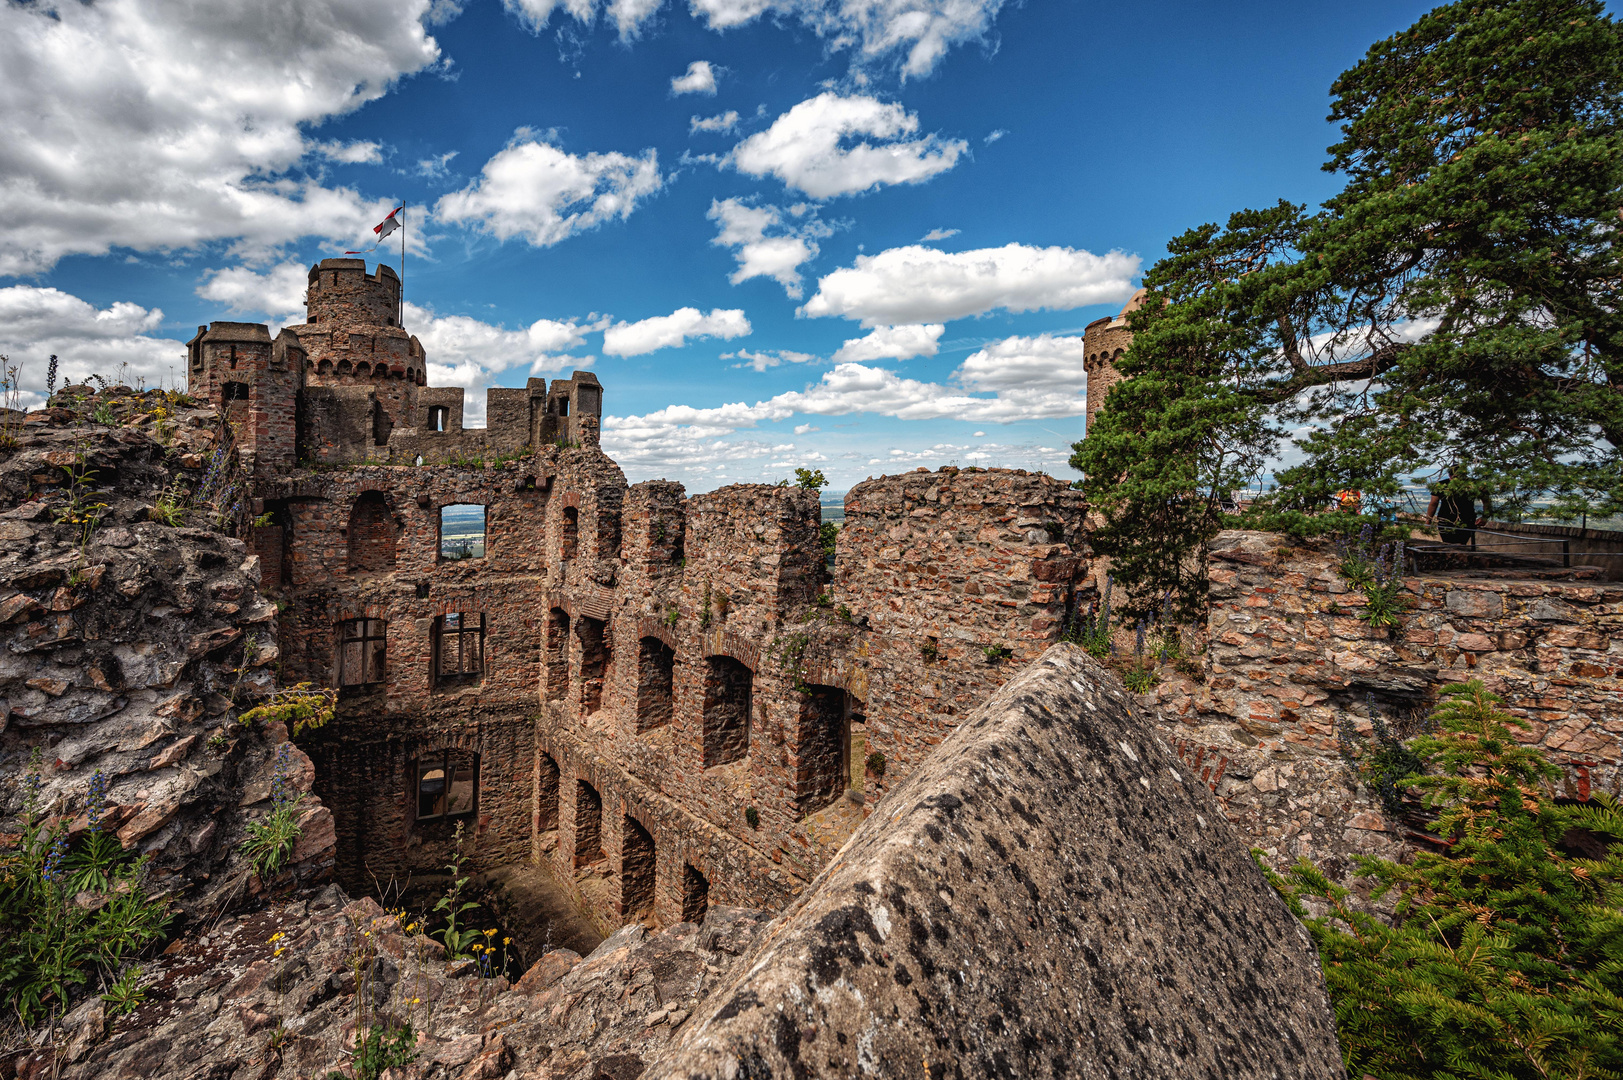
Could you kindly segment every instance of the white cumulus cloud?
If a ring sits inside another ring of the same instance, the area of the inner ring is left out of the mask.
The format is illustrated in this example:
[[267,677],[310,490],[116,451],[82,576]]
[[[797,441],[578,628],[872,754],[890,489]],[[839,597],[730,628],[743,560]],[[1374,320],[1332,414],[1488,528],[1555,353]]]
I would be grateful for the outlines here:
[[756,176],[773,175],[786,185],[818,200],[853,194],[884,185],[919,183],[954,167],[967,145],[961,140],[944,140],[933,134],[906,140],[918,130],[919,120],[899,105],[864,96],[845,96],[829,91],[798,104],[777,118],[768,129],[747,138],[735,147],[728,160],[739,171]]
[[939,340],[945,329],[944,323],[877,326],[865,337],[847,340],[832,358],[834,362],[865,362],[885,358],[903,360],[919,356],[933,356],[937,354]]
[[1079,336],[1057,336],[1046,333],[1033,337],[1013,336],[990,345],[968,356],[953,376],[965,388],[982,391],[1037,390],[1050,389],[1085,394],[1086,383],[1083,338]]
[[773,350],[753,351],[740,349],[736,352],[720,354],[719,360],[741,360],[732,366],[736,368],[750,368],[759,373],[786,363],[804,364],[817,362],[820,358],[815,355],[788,350]]
[[504,0],[504,6],[532,31],[538,32],[547,25],[554,11],[560,9],[584,25],[593,24],[602,9],[615,24],[623,41],[638,37],[645,25],[655,16],[664,0],[611,0],[604,6],[596,0]]
[[305,131],[381,97],[400,78],[436,64],[440,48],[423,28],[430,0],[268,0],[246,4],[198,4],[180,0],[106,0],[96,3],[6,3],[0,11],[0,275],[37,274],[69,254],[102,255],[115,246],[147,251],[183,249],[218,240],[236,240],[239,253],[263,254],[300,237],[316,236],[351,245],[393,207],[346,188],[326,186],[303,171],[317,157],[375,161],[375,144],[316,142]]
[[690,124],[690,135],[700,132],[714,132],[719,133],[730,132],[736,128],[739,120],[739,114],[734,110],[730,110],[725,113],[710,117],[702,118],[696,115],[691,117]]
[[377,163],[382,160],[382,144],[374,141],[352,141],[348,143],[330,141],[314,145],[316,149],[330,160],[347,164]]
[[604,330],[603,349],[604,354],[625,357],[641,355],[660,349],[684,345],[688,338],[714,337],[730,339],[751,334],[751,327],[742,309],[714,309],[707,315],[694,307],[683,307],[666,316],[658,316],[630,323],[621,322]]
[[735,285],[755,277],[768,277],[779,282],[789,296],[798,299],[803,293],[802,278],[798,268],[819,253],[817,239],[829,236],[832,231],[809,211],[790,221],[778,207],[754,205],[737,199],[713,200],[707,216],[719,225],[718,235],[711,242],[716,245],[733,248],[738,268],[728,279]]
[[566,354],[584,343],[586,333],[602,328],[602,324],[565,320],[538,319],[528,325],[512,329],[461,315],[437,315],[432,309],[406,303],[405,328],[420,339],[428,359],[428,377],[431,386],[464,386],[465,422],[468,426],[483,426],[486,415],[486,391],[497,375],[520,369],[530,376],[559,375],[574,368],[590,368],[591,356]]
[[673,77],[670,82],[671,92],[676,95],[697,93],[714,96],[717,89],[715,71],[709,61],[699,60],[690,63],[686,72],[680,76]]
[[706,19],[711,29],[719,30],[747,23],[766,14],[798,18],[827,41],[831,49],[853,48],[859,65],[897,56],[904,77],[927,75],[950,47],[963,42],[983,39],[1005,0],[689,0],[693,15]]
[[502,240],[522,235],[534,246],[550,246],[578,232],[614,218],[626,219],[640,200],[660,190],[665,180],[658,170],[657,153],[652,147],[635,157],[615,152],[573,155],[539,138],[527,129],[520,129],[508,146],[487,161],[479,179],[439,200],[435,212],[444,222],[477,224]]
[[22,403],[26,408],[43,404],[49,355],[59,356],[58,386],[85,381],[92,373],[133,384],[139,377],[150,387],[184,385],[186,374],[186,354],[183,340],[156,336],[163,324],[163,311],[120,300],[100,309],[81,298],[54,288],[19,285],[0,288],[0,352],[21,368]]
[[284,262],[263,273],[241,266],[207,271],[195,293],[201,298],[226,305],[230,313],[260,315],[269,319],[273,330],[286,325],[302,324],[305,320],[305,292],[307,288],[309,268],[300,262]]
[[1116,250],[1101,256],[1086,251],[1062,247],[1039,248],[1013,243],[1001,247],[948,253],[914,244],[858,257],[852,267],[838,269],[820,279],[817,292],[799,311],[807,316],[839,316],[859,320],[864,326],[943,321],[1004,309],[1017,312],[1045,309],[1067,309],[1098,303],[1124,301],[1134,293],[1131,281],[1141,265],[1139,258]]
[[959,234],[961,230],[957,229],[936,228],[931,230],[921,238],[921,242],[927,243],[947,239]]

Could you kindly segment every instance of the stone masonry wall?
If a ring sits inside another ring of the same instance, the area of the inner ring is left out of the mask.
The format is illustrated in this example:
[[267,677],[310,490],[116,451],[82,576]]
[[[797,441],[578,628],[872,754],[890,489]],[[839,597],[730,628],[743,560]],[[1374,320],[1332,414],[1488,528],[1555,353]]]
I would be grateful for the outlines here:
[[1410,733],[1445,684],[1479,678],[1532,726],[1524,739],[1545,749],[1566,771],[1557,794],[1580,800],[1596,789],[1618,793],[1623,781],[1623,585],[1439,575],[1409,578],[1406,589],[1414,602],[1400,633],[1371,629],[1356,617],[1364,596],[1341,581],[1334,553],[1321,545],[1298,545],[1276,534],[1229,532],[1213,540],[1209,645],[1203,682],[1167,682],[1150,696],[1163,710],[1166,734],[1191,766],[1197,762],[1231,815],[1280,864],[1301,856],[1337,859],[1363,852],[1396,853],[1406,838],[1399,823],[1389,822],[1338,756],[1335,731],[1343,723],[1367,736],[1372,705],[1402,734]]

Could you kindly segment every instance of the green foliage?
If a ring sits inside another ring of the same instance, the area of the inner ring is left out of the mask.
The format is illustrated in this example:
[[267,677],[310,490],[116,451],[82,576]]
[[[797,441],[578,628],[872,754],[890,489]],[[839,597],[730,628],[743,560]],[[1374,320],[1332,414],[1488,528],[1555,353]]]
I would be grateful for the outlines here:
[[924,663],[933,663],[939,656],[939,646],[936,638],[928,638],[920,645],[920,651],[921,657]]
[[302,833],[298,821],[303,795],[291,792],[288,785],[288,772],[290,744],[284,742],[278,749],[270,791],[272,811],[262,820],[246,825],[247,836],[239,848],[247,856],[259,878],[266,883],[274,878],[287,863]]
[[811,638],[808,632],[800,631],[787,635],[780,635],[774,638],[768,650],[769,655],[775,658],[781,673],[790,680],[795,690],[801,693],[809,693],[810,689],[805,680],[807,673],[804,660]]
[[1339,560],[1339,571],[1347,582],[1360,590],[1367,603],[1355,616],[1375,629],[1401,629],[1401,615],[1413,605],[1404,587],[1405,544],[1403,540],[1375,547],[1373,526],[1366,521],[1355,539],[1350,540],[1343,534],[1336,535],[1334,541]]
[[1000,644],[992,644],[984,647],[982,651],[987,663],[994,664],[1012,657],[1014,653],[1009,648]]
[[819,492],[829,483],[821,470],[811,470],[796,467],[795,472],[795,486],[801,489]]
[[145,1001],[145,992],[137,985],[143,969],[133,964],[123,972],[100,997],[107,1004],[107,1015],[114,1018],[128,1014]]
[[252,522],[253,528],[265,528],[274,525],[275,516],[275,512],[266,512],[253,518]]
[[73,464],[61,466],[64,474],[66,500],[53,517],[54,523],[75,525],[80,528],[82,543],[87,544],[108,508],[107,504],[95,498],[96,474],[88,463],[89,445],[85,442],[75,449]]
[[302,682],[290,687],[278,688],[267,703],[242,712],[237,719],[242,726],[250,727],[257,723],[282,722],[292,736],[296,737],[309,730],[319,729],[327,724],[335,714],[338,698],[337,691],[331,688],[314,686],[311,682]]
[[47,826],[40,804],[40,755],[36,748],[24,776],[22,829],[14,847],[0,852],[0,964],[0,993],[26,1025],[67,1011],[76,992],[98,975],[111,976],[126,960],[160,938],[169,918],[164,904],[149,897],[144,885],[146,860],[125,854],[115,838],[101,842],[108,780],[100,771],[93,777],[87,799],[88,833],[76,844],[70,841],[66,821]]
[[465,913],[478,907],[477,903],[461,899],[470,878],[463,869],[467,856],[464,850],[464,823],[458,820],[453,836],[453,851],[452,862],[446,866],[451,876],[451,884],[446,894],[437,901],[432,910],[445,920],[445,926],[437,932],[450,960],[472,956],[471,948],[483,935],[476,929],[458,927],[458,923]]
[[840,527],[837,523],[830,521],[824,521],[819,524],[819,541],[825,563],[832,563],[836,555]]
[[865,762],[866,770],[877,776],[883,776],[887,763],[885,755],[877,750],[867,755]]
[[1113,575],[1107,575],[1104,593],[1098,604],[1089,606],[1086,612],[1077,611],[1062,632],[1060,640],[1080,646],[1097,659],[1104,660],[1113,653],[1111,618],[1111,608],[1114,583]]
[[680,613],[678,608],[673,606],[661,619],[662,623],[668,628],[674,629],[680,618]]
[[1118,366],[1129,378],[1114,387],[1072,460],[1105,527],[1091,538],[1128,591],[1130,614],[1147,614],[1149,598],[1171,590],[1180,611],[1201,607],[1206,545],[1223,522],[1223,505],[1280,453],[1290,432],[1311,425],[1302,463],[1277,473],[1278,488],[1252,508],[1253,522],[1302,534],[1340,489],[1359,490],[1366,506],[1392,502],[1418,463],[1471,468],[1468,483],[1492,488],[1496,503],[1514,514],[1540,492],[1554,492],[1557,516],[1623,510],[1623,303],[1619,303],[1618,207],[1623,186],[1623,34],[1598,0],[1460,1],[1434,9],[1405,31],[1377,44],[1330,88],[1342,136],[1325,167],[1346,177],[1345,187],[1316,214],[1286,202],[1187,231],[1144,279],[1148,294],[1129,320],[1136,338]]
[[[1375,898],[1397,893],[1392,925],[1351,903],[1349,893],[1304,859],[1284,876],[1268,874],[1318,944],[1350,1077],[1508,1080],[1556,1077],[1602,1077],[1623,1075],[1623,998],[1618,993],[1623,947],[1623,808],[1603,794],[1586,805],[1561,805],[1548,796],[1545,785],[1560,773],[1537,749],[1520,744],[1507,725],[1527,725],[1497,708],[1499,700],[1476,681],[1447,688],[1431,717],[1438,730],[1415,737],[1409,746],[1431,774],[1409,780],[1435,818],[1430,828],[1448,843],[1442,852],[1421,851],[1408,864],[1361,858],[1359,873],[1373,881]],[[1607,848],[1600,859],[1574,854],[1574,846]],[[1325,914],[1310,916],[1305,899]]]
[[[22,406],[21,396],[22,392],[20,375],[21,365],[12,363],[7,355],[0,354],[0,449],[15,448],[20,442],[26,411]],[[49,382],[54,383],[57,358],[52,354],[49,366]]]
[[1359,739],[1348,730],[1349,725],[1343,721],[1335,722],[1335,732],[1340,755],[1378,799],[1389,815],[1396,815],[1403,811],[1403,793],[1408,781],[1425,772],[1425,761],[1392,731],[1370,697],[1367,704],[1373,739],[1367,741]]
[[841,621],[849,624],[854,621],[854,615],[852,609],[847,605],[841,604],[836,609],[835,614]]
[[752,805],[745,808],[744,815],[746,822],[752,830],[758,830],[760,825],[759,813],[756,808]]
[[328,1080],[378,1080],[382,1073],[391,1068],[402,1068],[415,1060],[418,1055],[415,1030],[409,1023],[396,1028],[374,1022],[364,1033],[357,1031],[355,1048],[349,1071],[331,1070],[328,1074]]
[[148,512],[149,519],[170,527],[177,527],[183,524],[187,500],[179,478],[175,476]]

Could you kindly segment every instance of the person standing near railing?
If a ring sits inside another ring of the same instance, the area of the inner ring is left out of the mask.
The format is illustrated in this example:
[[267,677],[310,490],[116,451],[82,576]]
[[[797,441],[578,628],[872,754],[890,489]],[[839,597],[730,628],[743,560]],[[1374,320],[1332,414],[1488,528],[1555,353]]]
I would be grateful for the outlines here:
[[[1492,513],[1491,494],[1483,488],[1457,488],[1451,470],[1433,492],[1425,518],[1428,524],[1435,521],[1439,528],[1439,536],[1446,543],[1474,546],[1476,528],[1486,524]],[[1477,515],[1477,503],[1480,498],[1483,508],[1481,516]]]

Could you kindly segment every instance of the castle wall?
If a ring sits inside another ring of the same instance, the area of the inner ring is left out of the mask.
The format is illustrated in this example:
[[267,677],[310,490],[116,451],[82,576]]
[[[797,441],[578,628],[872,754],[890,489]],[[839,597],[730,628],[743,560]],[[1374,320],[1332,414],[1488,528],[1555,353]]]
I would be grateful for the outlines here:
[[[544,518],[555,464],[544,455],[495,469],[370,466],[259,484],[263,503],[290,522],[285,542],[293,552],[281,631],[285,659],[284,680],[335,684],[336,630],[344,620],[366,618],[386,621],[385,680],[378,686],[344,688],[340,716],[309,741],[321,790],[332,797],[340,845],[340,875],[350,885],[370,885],[372,875],[434,872],[446,863],[455,819],[415,822],[412,763],[446,748],[480,754],[479,812],[463,822],[473,837],[474,866],[487,868],[527,859],[532,848],[534,725],[540,620],[533,600],[544,591]],[[477,676],[435,674],[435,621],[465,613],[484,615],[483,672]],[[440,554],[440,510],[456,503],[485,505],[484,557],[448,560]],[[353,566],[354,550],[393,540],[393,565]],[[361,503],[383,505],[383,516],[356,514]]]
[[1209,650],[1201,682],[1170,680],[1146,698],[1164,712],[1163,730],[1189,764],[1202,772],[1230,814],[1280,866],[1305,856],[1345,867],[1350,856],[1363,853],[1395,854],[1407,837],[1403,825],[1389,820],[1340,758],[1336,740],[1337,724],[1368,738],[1373,706],[1399,735],[1412,734],[1444,685],[1479,678],[1532,726],[1521,738],[1544,749],[1566,772],[1556,794],[1580,800],[1596,789],[1619,793],[1623,777],[1623,585],[1441,575],[1409,577],[1405,589],[1413,604],[1400,633],[1373,629],[1357,618],[1365,597],[1341,581],[1335,552],[1268,533],[1226,532],[1212,542]]

